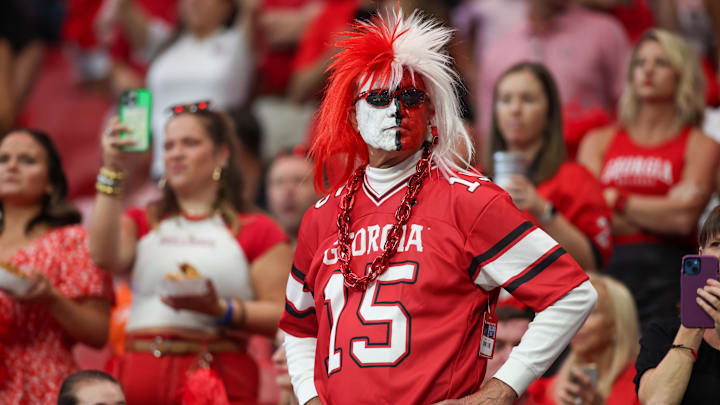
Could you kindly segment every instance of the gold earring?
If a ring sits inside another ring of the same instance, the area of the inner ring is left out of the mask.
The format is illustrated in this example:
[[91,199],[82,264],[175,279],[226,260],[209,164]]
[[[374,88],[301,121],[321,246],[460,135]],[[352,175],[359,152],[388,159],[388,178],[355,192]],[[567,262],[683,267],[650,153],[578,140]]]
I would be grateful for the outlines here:
[[215,168],[212,173],[212,178],[214,181],[218,181],[221,179],[222,173],[222,167],[219,166]]
[[163,176],[158,180],[158,184],[157,182],[159,188],[164,189],[166,186],[167,182],[167,178],[164,176]]

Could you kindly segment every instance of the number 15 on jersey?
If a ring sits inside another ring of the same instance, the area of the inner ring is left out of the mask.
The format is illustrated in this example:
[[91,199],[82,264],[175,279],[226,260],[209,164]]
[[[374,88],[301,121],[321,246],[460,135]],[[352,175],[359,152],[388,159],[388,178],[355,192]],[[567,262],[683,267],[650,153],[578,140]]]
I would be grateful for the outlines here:
[[[329,353],[326,363],[329,376],[341,370],[343,362],[348,356],[360,367],[384,367],[397,365],[410,354],[411,316],[401,301],[383,301],[379,298],[382,291],[405,284],[412,284],[416,283],[419,266],[417,262],[409,261],[391,264],[385,272],[379,276],[377,280],[363,292],[356,311],[347,311],[347,293],[358,293],[350,291],[344,286],[343,277],[339,271],[332,274],[324,289],[325,304],[332,323],[330,332]],[[340,317],[357,316],[360,325],[376,325],[386,327],[388,339],[384,342],[372,342],[368,336],[362,336],[361,330],[356,331],[357,337],[351,337],[348,342],[338,342],[338,328]],[[349,353],[345,354],[344,348],[349,348]]]

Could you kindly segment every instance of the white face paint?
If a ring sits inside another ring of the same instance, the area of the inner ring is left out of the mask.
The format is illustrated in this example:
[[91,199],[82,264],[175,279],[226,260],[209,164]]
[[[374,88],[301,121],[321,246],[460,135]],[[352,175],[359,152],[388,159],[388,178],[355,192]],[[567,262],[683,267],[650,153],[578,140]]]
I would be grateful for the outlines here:
[[[369,104],[363,97],[356,102],[355,108],[358,130],[366,144],[372,148],[390,151],[394,151],[398,150],[397,135],[396,127],[398,124],[396,117],[399,109],[396,99],[393,99],[389,105],[384,107],[377,107]],[[359,92],[368,91],[370,80],[368,81]]]

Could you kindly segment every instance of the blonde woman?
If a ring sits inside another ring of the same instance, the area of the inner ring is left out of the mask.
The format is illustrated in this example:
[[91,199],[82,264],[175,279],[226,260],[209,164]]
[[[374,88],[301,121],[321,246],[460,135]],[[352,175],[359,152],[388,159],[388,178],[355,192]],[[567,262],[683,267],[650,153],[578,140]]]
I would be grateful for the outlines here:
[[662,30],[651,30],[643,36],[632,52],[624,89],[619,105],[619,124],[588,134],[580,148],[578,160],[598,177],[605,188],[605,199],[613,210],[612,223],[614,250],[607,269],[608,274],[621,281],[633,291],[642,325],[653,319],[677,314],[676,305],[678,301],[677,270],[683,255],[694,251],[694,235],[698,218],[710,195],[713,176],[717,167],[718,145],[698,129],[703,119],[704,101],[704,81],[695,52],[680,37]]
[[638,404],[633,378],[635,374],[634,363],[639,350],[639,328],[636,308],[630,291],[619,282],[609,277],[593,273],[590,277],[590,281],[598,293],[598,299],[593,311],[570,343],[571,352],[557,374],[546,382],[531,389],[531,395],[540,404],[547,405],[554,404],[627,405]]

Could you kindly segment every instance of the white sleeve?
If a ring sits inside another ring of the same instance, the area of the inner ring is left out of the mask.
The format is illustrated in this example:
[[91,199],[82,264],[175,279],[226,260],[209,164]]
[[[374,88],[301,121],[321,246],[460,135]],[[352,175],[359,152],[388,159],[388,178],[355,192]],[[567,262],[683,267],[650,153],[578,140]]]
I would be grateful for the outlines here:
[[314,367],[317,338],[302,338],[286,333],[283,345],[285,349],[288,368],[288,372],[291,378],[291,382],[296,396],[301,405],[306,403],[311,399],[318,396],[314,383]]
[[544,373],[565,348],[571,339],[580,328],[594,307],[597,297],[597,293],[589,281],[585,281],[542,311],[538,313],[530,324],[519,345],[513,349],[508,359],[493,377],[509,385],[520,396],[530,384]]

